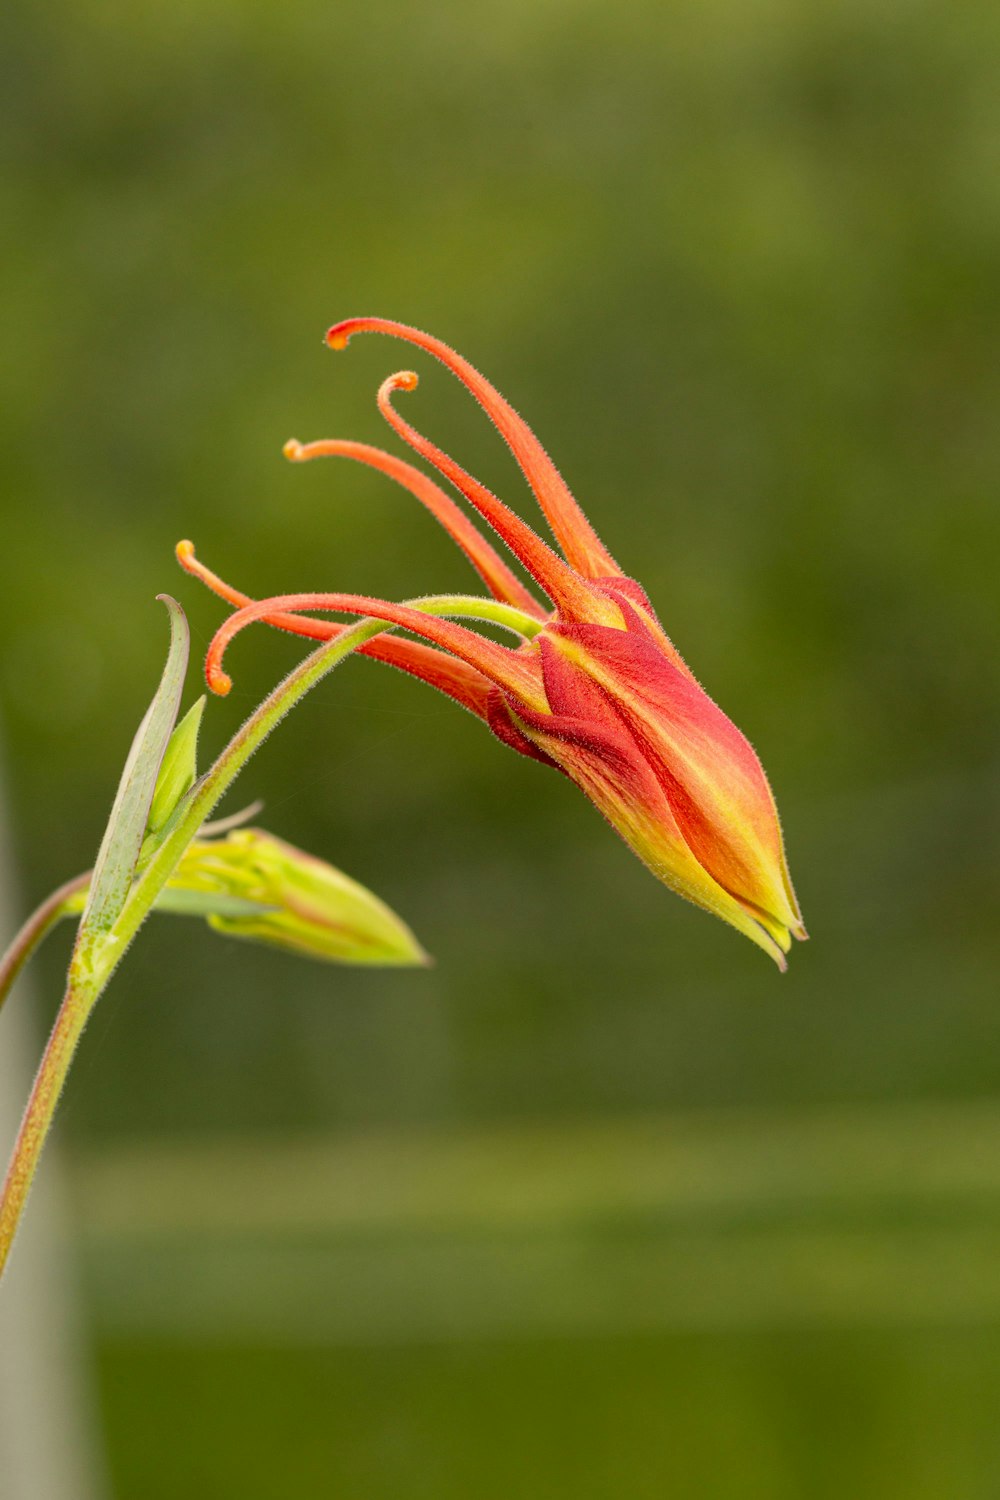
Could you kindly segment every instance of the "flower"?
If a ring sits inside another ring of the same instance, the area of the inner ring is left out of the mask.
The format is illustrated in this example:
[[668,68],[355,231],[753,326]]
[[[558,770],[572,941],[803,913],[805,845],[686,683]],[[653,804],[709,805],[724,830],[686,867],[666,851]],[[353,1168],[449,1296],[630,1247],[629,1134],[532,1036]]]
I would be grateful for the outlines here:
[[478,571],[494,601],[444,600],[439,613],[478,614],[519,630],[520,644],[506,647],[455,621],[426,613],[434,600],[401,604],[362,595],[317,593],[284,595],[254,602],[202,567],[188,541],[178,545],[181,564],[238,608],[212,642],[206,664],[209,686],[224,693],[230,683],[220,664],[227,642],[254,619],[316,639],[330,639],[346,627],[301,616],[300,611],[327,611],[377,619],[421,637],[421,641],[381,634],[360,649],[437,687],[479,716],[509,747],[559,769],[578,785],[654,875],[675,892],[731,924],[784,966],[791,939],[807,937],[786,866],[777,811],[765,774],[750,743],[703,690],[665,633],[642,586],[623,573],[604,547],[533,432],[485,378],[446,344],[411,327],[376,318],[356,318],[336,324],[326,336],[330,347],[342,350],[355,333],[378,332],[402,339],[439,359],[474,395],[509,445],[559,546],[558,553],[496,496],[402,418],[391,403],[395,392],[415,390],[418,377],[411,370],[393,374],[381,386],[377,402],[384,417],[409,446],[437,469],[496,532],[547,599],[541,604],[452,500],[425,473],[378,449],[344,440],[286,444],[285,455],[294,461],[341,455],[381,470],[416,497],[446,528]]

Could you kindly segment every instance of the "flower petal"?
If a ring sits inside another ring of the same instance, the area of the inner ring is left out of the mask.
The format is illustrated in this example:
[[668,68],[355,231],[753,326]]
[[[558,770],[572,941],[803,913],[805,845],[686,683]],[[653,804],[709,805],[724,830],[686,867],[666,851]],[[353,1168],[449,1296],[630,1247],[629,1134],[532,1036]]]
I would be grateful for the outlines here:
[[605,723],[568,714],[540,713],[517,706],[511,711],[515,724],[570,777],[582,790],[653,874],[673,891],[732,925],[768,953],[781,969],[785,969],[784,944],[778,941],[768,925],[712,877],[690,846],[663,789],[633,736],[622,723]]
[[691,677],[666,659],[638,616],[632,611],[624,632],[586,624],[548,627],[541,645],[546,691],[552,707],[575,703],[587,677],[605,694],[606,708],[625,724],[662,788],[688,847],[714,880],[774,931],[804,936],[804,927],[788,874],[776,806],[760,762],[746,738]]

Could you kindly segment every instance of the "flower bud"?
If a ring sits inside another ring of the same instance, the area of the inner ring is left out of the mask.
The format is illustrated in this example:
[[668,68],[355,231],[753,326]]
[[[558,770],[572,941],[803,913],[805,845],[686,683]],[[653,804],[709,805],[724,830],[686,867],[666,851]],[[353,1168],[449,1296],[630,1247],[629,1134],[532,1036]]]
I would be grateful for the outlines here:
[[158,908],[202,915],[219,932],[288,949],[317,959],[356,965],[422,965],[430,961],[406,924],[372,892],[328,863],[258,829],[239,829],[218,840],[196,840],[187,850],[158,903]]

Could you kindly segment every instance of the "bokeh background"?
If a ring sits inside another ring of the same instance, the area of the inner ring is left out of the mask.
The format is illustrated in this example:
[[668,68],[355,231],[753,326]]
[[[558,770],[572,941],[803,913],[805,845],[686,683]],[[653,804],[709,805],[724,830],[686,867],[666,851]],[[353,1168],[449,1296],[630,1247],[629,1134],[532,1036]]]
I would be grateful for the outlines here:
[[[685,1496],[884,1500],[995,1496],[1000,1485],[1000,1076],[997,903],[1000,107],[995,6],[800,0],[508,0],[495,7],[312,0],[54,0],[8,12],[0,68],[1,705],[9,812],[22,908],[92,859],[125,750],[163,660],[162,589],[183,601],[199,651],[223,613],[171,560],[179,536],[250,593],[333,587],[397,597],[472,586],[473,575],[423,511],[389,483],[347,464],[285,465],[288,436],[386,440],[373,395],[390,370],[417,364],[424,379],[406,414],[530,517],[531,501],[495,432],[444,369],[380,338],[332,356],[320,336],[334,318],[375,311],[437,331],[487,372],[536,427],[611,550],[642,581],[699,677],[758,746],[776,790],[811,941],[782,978],[749,943],[661,890],[568,783],[506,750],[446,700],[374,663],[352,661],[301,707],[241,779],[239,797],[264,796],[267,827],[338,862],[397,906],[438,961],[422,973],[341,971],[239,946],[167,917],[150,924],[87,1034],[57,1131],[71,1198],[67,1231],[109,1497],[322,1495],[484,1500]],[[302,650],[261,630],[233,649],[234,694],[208,709],[205,746],[214,748]],[[33,1007],[39,1045],[69,948],[64,933],[38,963]]]

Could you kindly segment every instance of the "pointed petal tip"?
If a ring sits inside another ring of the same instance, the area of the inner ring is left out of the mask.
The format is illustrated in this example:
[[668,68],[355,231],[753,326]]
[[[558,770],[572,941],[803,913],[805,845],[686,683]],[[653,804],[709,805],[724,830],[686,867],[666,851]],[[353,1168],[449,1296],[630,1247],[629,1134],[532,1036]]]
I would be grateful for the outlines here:
[[793,939],[800,942],[808,941],[808,933],[800,920],[797,924],[789,926],[783,941],[779,942],[775,941],[773,950],[769,944],[767,951],[771,953],[780,971],[784,973],[788,968],[787,954],[791,947]]
[[786,954],[790,944],[790,939],[785,935],[783,939],[768,931],[766,927],[757,921],[758,932],[754,932],[748,928],[740,929],[748,936],[772,959],[781,973],[787,972],[788,964]]
[[369,960],[372,966],[389,968],[402,967],[426,969],[434,967],[435,960],[422,946],[409,929],[400,923],[400,930],[379,957]]

